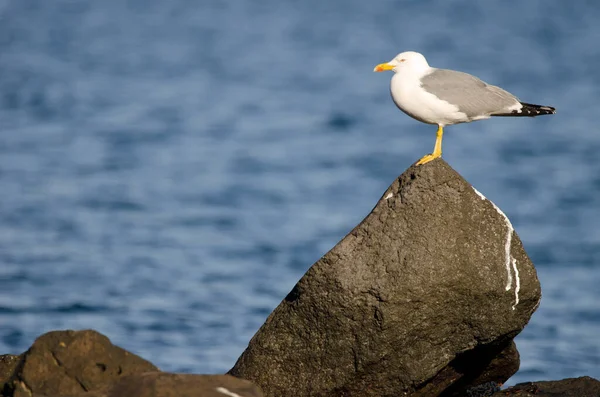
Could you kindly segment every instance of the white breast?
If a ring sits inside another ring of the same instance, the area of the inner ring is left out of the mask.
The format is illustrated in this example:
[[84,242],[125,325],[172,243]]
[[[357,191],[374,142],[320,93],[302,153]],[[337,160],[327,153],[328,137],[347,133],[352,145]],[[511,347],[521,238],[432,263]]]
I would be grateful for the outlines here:
[[439,99],[434,95],[427,92],[421,87],[420,80],[420,76],[415,76],[410,73],[399,72],[394,74],[391,81],[391,92],[392,98],[397,107],[408,115],[422,122],[430,124],[438,124],[444,126],[469,121],[467,115],[459,111],[457,107],[445,101]]

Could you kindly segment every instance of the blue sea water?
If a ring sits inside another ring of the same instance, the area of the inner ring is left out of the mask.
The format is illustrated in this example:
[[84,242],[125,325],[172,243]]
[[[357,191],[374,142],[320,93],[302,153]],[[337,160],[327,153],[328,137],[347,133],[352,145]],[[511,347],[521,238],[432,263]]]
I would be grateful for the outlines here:
[[302,1],[174,0],[0,0],[0,353],[20,353],[47,330],[93,328],[109,336],[113,342],[152,361],[163,370],[204,373],[228,371],[267,316],[315,260],[326,252],[366,215],[393,179],[433,146],[435,128],[414,121],[397,110],[388,96],[390,74],[372,74],[373,66],[409,49],[423,52],[433,66],[464,70],[511,91],[525,101],[557,107],[558,115],[533,119],[496,119],[446,128],[443,158],[507,213],[537,268],[543,291],[542,304],[517,340],[522,368],[509,382],[591,375],[600,378],[600,137],[597,121],[600,92],[600,5],[595,1],[530,0],[526,2],[360,0]]

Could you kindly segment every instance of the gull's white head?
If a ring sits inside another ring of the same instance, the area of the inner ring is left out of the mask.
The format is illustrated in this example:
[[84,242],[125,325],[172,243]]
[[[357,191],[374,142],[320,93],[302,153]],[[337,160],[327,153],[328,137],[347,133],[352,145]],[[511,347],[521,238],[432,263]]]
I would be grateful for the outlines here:
[[422,73],[430,68],[424,56],[417,52],[407,51],[399,54],[393,59],[391,61],[377,65],[374,69],[375,72],[380,72],[390,70],[392,70],[396,73],[404,71],[409,71],[418,73]]

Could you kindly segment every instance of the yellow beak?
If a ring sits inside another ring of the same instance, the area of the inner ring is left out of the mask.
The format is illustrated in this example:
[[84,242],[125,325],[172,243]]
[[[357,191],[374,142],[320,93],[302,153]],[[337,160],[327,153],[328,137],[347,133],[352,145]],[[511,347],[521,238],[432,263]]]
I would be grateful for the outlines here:
[[374,68],[374,72],[381,72],[386,71],[393,70],[395,66],[388,63],[383,63],[378,65]]

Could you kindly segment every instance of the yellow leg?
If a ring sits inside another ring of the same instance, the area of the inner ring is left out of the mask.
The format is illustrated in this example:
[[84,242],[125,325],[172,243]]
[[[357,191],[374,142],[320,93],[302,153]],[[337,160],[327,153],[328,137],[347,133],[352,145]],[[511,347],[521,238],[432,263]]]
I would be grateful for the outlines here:
[[423,156],[415,165],[422,165],[427,163],[437,158],[441,157],[442,153],[442,145],[443,131],[443,127],[440,125],[438,128],[436,136],[436,140],[433,153]]

